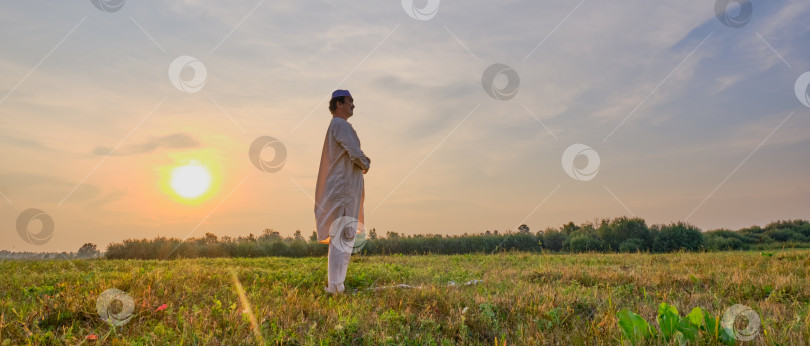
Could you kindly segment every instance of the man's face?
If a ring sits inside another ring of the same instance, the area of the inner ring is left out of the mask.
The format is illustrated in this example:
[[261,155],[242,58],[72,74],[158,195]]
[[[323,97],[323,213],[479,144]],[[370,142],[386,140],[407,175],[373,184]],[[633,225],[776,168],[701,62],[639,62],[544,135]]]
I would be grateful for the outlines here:
[[342,112],[348,116],[352,116],[354,107],[353,98],[349,96],[344,98],[344,102],[342,103],[338,102],[338,110]]

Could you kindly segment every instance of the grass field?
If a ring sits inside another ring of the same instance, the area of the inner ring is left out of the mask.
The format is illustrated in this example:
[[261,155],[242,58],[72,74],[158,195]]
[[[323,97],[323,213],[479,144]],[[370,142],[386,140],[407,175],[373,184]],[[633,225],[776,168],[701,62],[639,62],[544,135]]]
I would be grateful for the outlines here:
[[[719,318],[732,304],[744,304],[755,311],[762,322],[752,342],[759,344],[810,344],[810,279],[810,250],[787,250],[768,253],[748,252],[648,254],[540,254],[510,253],[487,255],[423,256],[352,256],[347,277],[348,294],[334,296],[325,294],[326,258],[201,259],[165,261],[102,260],[64,261],[7,261],[0,263],[0,338],[3,344],[99,343],[108,344],[245,344],[268,343],[316,344],[570,344],[592,343],[619,344],[623,339],[616,313],[625,308],[642,316],[655,329],[659,304],[665,302],[678,308],[683,316],[696,306]],[[101,319],[98,308],[101,293],[114,287],[132,297],[132,307],[115,300],[105,310],[121,320],[116,326]],[[717,343],[705,333],[700,333],[694,343]],[[651,344],[676,343],[655,337],[644,341]],[[416,287],[389,287],[402,283]],[[737,321],[744,329],[746,320]]]

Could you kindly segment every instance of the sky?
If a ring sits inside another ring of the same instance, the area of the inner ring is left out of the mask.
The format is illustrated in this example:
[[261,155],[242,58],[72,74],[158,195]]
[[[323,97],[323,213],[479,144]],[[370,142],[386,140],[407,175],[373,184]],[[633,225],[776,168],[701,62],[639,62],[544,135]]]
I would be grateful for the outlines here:
[[[372,165],[365,179],[365,226],[383,234],[455,234],[513,230],[525,223],[532,231],[623,216],[639,216],[652,225],[686,220],[704,230],[747,227],[787,219],[810,219],[810,103],[801,76],[810,70],[810,3],[804,0],[670,1],[615,0],[489,1],[418,0],[351,2],[301,0],[296,2],[187,0],[147,1],[115,0],[55,2],[6,1],[0,4],[0,179],[0,251],[74,251],[89,241],[104,249],[110,242],[155,237],[247,236],[270,228],[290,237],[296,229],[308,237],[315,228],[313,195],[321,151],[329,120],[328,99],[334,88],[351,90],[356,106],[351,122]],[[174,168],[186,166],[206,167],[211,182],[199,198],[181,197],[171,179],[193,185],[198,177],[172,176]]]

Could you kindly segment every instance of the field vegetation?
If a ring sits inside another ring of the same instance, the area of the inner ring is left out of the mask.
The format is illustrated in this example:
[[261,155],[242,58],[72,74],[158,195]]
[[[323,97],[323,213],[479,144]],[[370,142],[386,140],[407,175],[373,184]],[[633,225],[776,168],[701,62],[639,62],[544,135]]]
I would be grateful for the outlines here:
[[[214,345],[255,344],[499,344],[633,344],[722,344],[739,343],[716,327],[730,307],[740,304],[750,308],[759,320],[752,337],[755,344],[810,344],[810,250],[795,250],[652,253],[648,252],[559,254],[544,252],[504,252],[452,255],[353,255],[347,277],[348,294],[336,295],[325,294],[326,259],[322,257],[203,258],[170,260],[101,260],[0,261],[0,344],[197,344]],[[732,328],[744,331],[752,322],[739,317]],[[103,299],[112,289],[121,291],[113,300]]]

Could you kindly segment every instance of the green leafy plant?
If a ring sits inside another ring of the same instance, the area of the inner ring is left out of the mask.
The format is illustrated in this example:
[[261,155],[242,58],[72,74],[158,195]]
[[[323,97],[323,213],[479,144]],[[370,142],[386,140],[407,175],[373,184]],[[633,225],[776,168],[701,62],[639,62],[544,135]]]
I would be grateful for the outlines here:
[[656,331],[643,317],[625,308],[618,312],[618,324],[622,332],[623,339],[627,339],[634,345],[646,339],[659,339],[666,342],[676,341],[679,345],[684,345],[690,342],[694,342],[702,335],[703,340],[715,343],[721,342],[732,346],[735,342],[731,331],[723,329],[720,325],[719,319],[704,311],[699,307],[695,307],[685,316],[681,316],[676,307],[663,302],[659,306],[656,320],[659,326],[660,332]]
[[[689,341],[694,341],[698,331],[696,326],[691,323],[688,318],[682,318],[679,313],[676,307],[663,302],[659,306],[657,320],[664,340],[669,341],[674,338],[682,345]],[[694,308],[699,310],[696,313],[700,313],[699,308]]]
[[687,315],[687,319],[689,319],[690,323],[698,327],[701,333],[710,341],[714,343],[722,342],[731,345],[735,343],[733,336],[733,332],[722,328],[719,317],[717,318],[706,312],[703,312],[700,308],[696,307]]
[[618,316],[619,320],[618,323],[622,331],[623,337],[631,341],[631,343],[635,345],[642,340],[651,337],[653,334],[653,330],[651,327],[643,317],[625,308],[619,311]]

